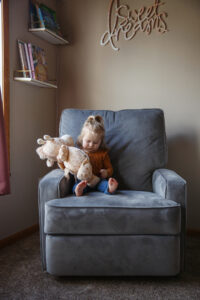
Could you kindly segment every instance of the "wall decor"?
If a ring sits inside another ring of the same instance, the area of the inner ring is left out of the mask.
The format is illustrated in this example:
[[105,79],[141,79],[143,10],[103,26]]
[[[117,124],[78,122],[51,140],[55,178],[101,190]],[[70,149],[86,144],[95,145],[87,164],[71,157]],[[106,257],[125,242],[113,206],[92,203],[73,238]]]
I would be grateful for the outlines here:
[[135,37],[138,31],[142,31],[148,35],[153,31],[151,30],[156,30],[160,33],[164,33],[168,31],[167,26],[165,19],[167,16],[167,12],[159,12],[160,6],[165,4],[159,0],[155,0],[151,7],[147,8],[144,6],[137,10],[138,9],[131,10],[128,5],[120,4],[120,0],[111,0],[110,2],[108,14],[108,28],[103,34],[101,38],[100,45],[104,46],[110,44],[113,50],[119,50],[116,44],[119,39],[121,33],[125,40],[130,40]]

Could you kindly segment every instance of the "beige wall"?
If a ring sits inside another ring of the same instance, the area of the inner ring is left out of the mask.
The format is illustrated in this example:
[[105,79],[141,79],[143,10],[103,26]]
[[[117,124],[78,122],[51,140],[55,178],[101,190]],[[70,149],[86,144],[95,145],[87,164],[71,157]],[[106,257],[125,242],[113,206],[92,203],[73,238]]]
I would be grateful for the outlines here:
[[[42,136],[44,133],[55,134],[56,122],[56,91],[51,89],[44,89],[19,83],[13,80],[13,74],[14,70],[19,69],[19,56],[17,46],[17,38],[26,41],[30,41],[45,49],[47,53],[47,60],[50,78],[56,78],[56,65],[57,49],[29,33],[27,29],[28,27],[28,0],[9,0],[10,10],[10,122],[11,180],[11,195],[0,197],[0,239],[21,231],[33,225],[38,223],[37,190],[38,179],[48,171],[44,162],[39,159],[35,152],[37,146],[36,142],[37,138]],[[55,1],[48,1],[50,4],[55,6]]]
[[[59,48],[59,89],[58,93],[59,113],[63,108],[70,107],[96,109],[111,109],[115,110],[127,108],[146,108],[159,107],[164,110],[166,119],[166,127],[169,145],[169,162],[168,167],[174,169],[188,181],[188,227],[200,229],[199,213],[200,209],[200,186],[199,182],[200,172],[200,120],[199,116],[200,100],[200,17],[200,0],[167,0],[161,9],[168,13],[167,21],[169,32],[162,35],[154,31],[149,37],[140,31],[136,36],[132,41],[125,41],[121,34],[119,42],[120,51],[114,52],[109,45],[103,47],[99,45],[101,36],[107,27],[107,13],[110,0],[79,0],[73,1],[63,0],[56,3],[60,11],[61,24],[64,31],[68,36],[71,42],[71,46]],[[129,4],[131,8],[139,8],[144,5],[148,6],[152,4],[154,0],[120,0],[120,3]]]

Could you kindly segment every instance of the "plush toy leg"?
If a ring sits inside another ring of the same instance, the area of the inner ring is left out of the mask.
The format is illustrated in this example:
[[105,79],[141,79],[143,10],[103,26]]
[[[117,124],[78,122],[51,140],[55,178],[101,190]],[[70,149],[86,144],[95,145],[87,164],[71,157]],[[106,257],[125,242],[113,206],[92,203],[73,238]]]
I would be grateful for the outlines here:
[[83,161],[80,166],[77,173],[77,179],[83,181],[89,181],[92,175],[92,167],[88,160],[87,159]]
[[88,181],[88,186],[92,188],[96,186],[100,181],[100,178],[94,175],[93,175],[91,180],[90,181],[89,183]]
[[69,154],[69,150],[67,146],[64,145],[63,144],[59,150],[59,152],[57,158],[58,162],[65,161],[69,160],[68,159]]
[[60,169],[64,170],[65,168],[65,166],[63,162],[57,162],[58,165]]
[[64,170],[64,174],[67,179],[70,179],[70,174],[69,176],[70,172],[69,169],[65,168]]
[[54,163],[54,160],[48,159],[47,158],[46,164],[48,167],[52,167]]

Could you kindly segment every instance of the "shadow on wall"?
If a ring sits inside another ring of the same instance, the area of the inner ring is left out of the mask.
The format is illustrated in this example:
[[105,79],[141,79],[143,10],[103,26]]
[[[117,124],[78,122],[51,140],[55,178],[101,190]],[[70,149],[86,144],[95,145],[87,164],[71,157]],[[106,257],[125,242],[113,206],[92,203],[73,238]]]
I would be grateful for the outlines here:
[[66,75],[64,77],[60,78],[60,86],[62,86],[62,94],[60,94],[60,96],[61,102],[60,100],[58,104],[57,123],[57,135],[59,134],[58,130],[60,121],[60,117],[63,110],[67,108],[73,108],[77,107],[78,100],[80,96],[79,93],[79,87],[78,82],[76,79],[73,68],[63,64],[60,68],[61,72]]
[[198,213],[200,210],[200,200],[199,202],[200,194],[200,184],[199,180],[200,176],[200,162],[198,141],[198,137],[193,133],[174,135],[168,138],[168,161],[167,168],[171,169],[175,171],[187,181],[187,195],[188,193],[187,202],[187,216],[188,218],[187,223],[187,227],[191,229],[200,229],[200,225]]

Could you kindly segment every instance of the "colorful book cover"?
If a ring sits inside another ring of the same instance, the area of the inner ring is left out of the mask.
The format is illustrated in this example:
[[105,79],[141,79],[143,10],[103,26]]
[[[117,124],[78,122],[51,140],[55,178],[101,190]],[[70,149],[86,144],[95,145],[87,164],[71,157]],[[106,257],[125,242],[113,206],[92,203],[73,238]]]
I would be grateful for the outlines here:
[[41,10],[38,3],[36,2],[35,4],[37,12],[37,14],[39,22],[39,26],[40,28],[44,28],[45,26],[45,25],[41,11]]
[[60,35],[61,35],[60,29],[58,23],[57,25],[56,16],[56,12],[50,8],[43,4],[40,4],[39,6],[44,23],[45,27],[46,28],[51,30],[55,32]]
[[23,77],[29,77],[29,71],[27,59],[25,49],[25,42],[24,42],[20,40],[16,41],[18,42],[19,53],[20,57],[21,67],[23,75]]
[[33,45],[31,45],[32,53],[33,62],[35,75],[35,79],[42,81],[47,81],[47,66],[45,53],[44,49],[41,49],[40,47]]
[[28,49],[30,62],[31,68],[31,78],[36,79],[35,76],[34,66],[32,52],[32,44],[30,43],[28,43]]

